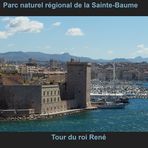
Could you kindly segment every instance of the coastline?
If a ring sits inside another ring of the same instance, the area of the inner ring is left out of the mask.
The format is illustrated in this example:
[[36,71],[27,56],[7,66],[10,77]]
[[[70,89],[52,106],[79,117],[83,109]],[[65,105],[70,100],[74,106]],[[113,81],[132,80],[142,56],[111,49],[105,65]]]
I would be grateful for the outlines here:
[[38,120],[51,119],[56,117],[60,117],[64,116],[78,113],[83,112],[87,110],[93,110],[98,108],[95,107],[87,107],[89,108],[77,109],[73,109],[64,111],[58,112],[47,114],[32,114],[28,116],[22,116],[6,117],[0,117],[0,122],[3,121],[16,121],[31,120]]

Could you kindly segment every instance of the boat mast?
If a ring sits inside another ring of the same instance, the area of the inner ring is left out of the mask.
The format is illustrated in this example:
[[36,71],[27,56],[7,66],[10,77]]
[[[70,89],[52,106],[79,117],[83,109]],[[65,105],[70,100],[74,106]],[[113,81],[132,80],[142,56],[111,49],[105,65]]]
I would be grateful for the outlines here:
[[115,67],[115,63],[113,63],[113,89],[115,92],[115,87],[116,75]]

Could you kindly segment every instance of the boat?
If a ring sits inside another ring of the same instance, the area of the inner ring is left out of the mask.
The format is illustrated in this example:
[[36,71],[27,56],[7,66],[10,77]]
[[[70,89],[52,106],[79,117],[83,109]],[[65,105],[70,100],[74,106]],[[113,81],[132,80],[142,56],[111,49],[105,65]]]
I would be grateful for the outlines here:
[[93,101],[91,101],[92,106],[97,107],[99,109],[123,109],[125,107],[126,103],[121,100],[117,101],[116,99],[111,96],[112,97],[107,99],[106,97],[101,99],[96,99]]
[[103,99],[104,99],[109,102],[110,100],[110,102],[123,103],[129,103],[129,98],[125,95],[121,93],[103,93],[101,94],[91,94],[91,101],[94,102],[99,102]]
[[91,98],[91,102],[92,106],[96,107],[100,109],[121,109],[125,108],[125,106],[128,102],[129,104],[129,99],[127,95],[123,93],[117,92],[116,89],[116,78],[115,67],[115,63],[113,63],[113,78],[112,91],[108,92],[110,91],[105,91],[102,93],[92,93],[90,94]]
[[93,102],[100,102],[100,100],[104,99],[108,102],[121,103],[127,103],[125,104],[129,103],[129,98],[127,94],[121,93],[116,91],[116,76],[115,67],[115,63],[113,63],[113,79],[112,83],[113,81],[112,87],[112,91],[110,92],[107,91],[102,93],[90,93],[92,103]]
[[115,102],[118,103],[123,103],[128,104],[129,103],[129,99],[127,98],[122,98],[124,97],[120,98],[117,98]]
[[98,106],[99,109],[121,109],[125,108],[125,103],[120,103],[110,102],[106,102],[102,105]]

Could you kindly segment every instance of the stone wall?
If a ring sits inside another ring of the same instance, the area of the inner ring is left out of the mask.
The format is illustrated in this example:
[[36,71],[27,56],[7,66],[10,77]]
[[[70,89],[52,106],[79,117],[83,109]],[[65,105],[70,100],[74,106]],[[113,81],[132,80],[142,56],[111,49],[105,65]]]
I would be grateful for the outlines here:
[[24,109],[33,108],[35,109],[35,113],[41,113],[41,86],[37,85],[2,85],[0,88],[0,102],[3,102],[5,106],[4,108],[1,103],[0,107],[2,109]]

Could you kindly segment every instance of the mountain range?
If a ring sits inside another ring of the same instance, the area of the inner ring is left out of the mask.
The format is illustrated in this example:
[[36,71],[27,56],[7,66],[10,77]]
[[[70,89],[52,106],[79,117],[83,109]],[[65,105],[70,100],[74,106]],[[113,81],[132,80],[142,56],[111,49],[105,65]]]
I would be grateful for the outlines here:
[[40,52],[26,52],[18,51],[16,52],[12,52],[0,53],[0,57],[2,60],[2,58],[8,61],[28,61],[29,58],[36,59],[38,61],[48,61],[52,59],[65,62],[70,60],[71,59],[79,60],[83,62],[95,62],[99,63],[100,61],[100,63],[109,62],[135,62],[133,63],[138,62],[148,62],[148,58],[144,58],[139,56],[134,58],[116,58],[111,60],[99,59],[94,59],[87,57],[74,56],[69,54],[70,53],[56,54],[48,54]]

